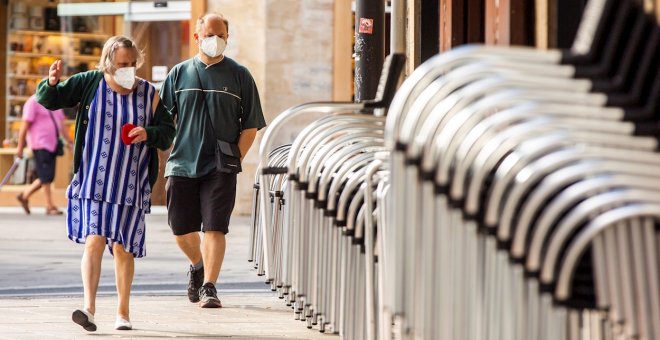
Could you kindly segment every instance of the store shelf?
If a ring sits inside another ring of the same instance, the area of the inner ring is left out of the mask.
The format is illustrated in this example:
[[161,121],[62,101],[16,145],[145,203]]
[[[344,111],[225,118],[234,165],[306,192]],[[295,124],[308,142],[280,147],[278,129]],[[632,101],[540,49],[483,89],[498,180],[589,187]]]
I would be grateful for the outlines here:
[[43,75],[33,74],[20,75],[12,74],[7,74],[8,79],[9,78],[18,79],[35,80],[39,80],[43,79],[48,76]]
[[51,36],[56,35],[60,36],[77,38],[84,39],[106,39],[110,37],[106,34],[98,33],[76,32],[58,31],[49,31],[27,30],[10,30],[9,33],[11,34],[24,35],[47,36]]
[[18,96],[10,95],[6,98],[10,101],[25,101],[29,99],[31,97],[29,96]]
[[[66,65],[63,71],[66,75],[59,78],[62,82],[81,70],[92,69],[99,62],[102,46],[114,30],[114,18],[83,14],[79,17],[55,18],[58,14],[58,10],[52,11],[57,6],[72,0],[3,0],[8,4],[7,11],[2,13],[3,21],[6,37],[3,41],[4,58],[1,63],[6,64],[6,72],[0,75],[5,80],[6,88],[2,90],[5,97],[0,113],[3,117],[4,133],[0,135],[13,140],[17,138],[23,107],[33,93],[39,82],[48,77],[48,70],[53,60],[62,59]],[[31,21],[21,23],[11,20],[13,10],[19,3],[26,13],[43,12],[41,27],[32,25]],[[73,28],[83,30],[89,30],[94,32],[72,32]],[[102,4],[107,0],[91,0]],[[66,114],[73,114],[67,110]]]
[[58,58],[66,60],[92,61],[99,61],[100,56],[75,55],[61,55],[42,53],[15,52],[8,52],[9,57],[35,58],[42,57],[49,57]]
[[[20,75],[12,74],[8,74],[7,77],[13,79],[37,80],[41,80],[49,76],[45,75],[33,74]],[[62,81],[66,80],[69,76],[61,76],[60,79]]]

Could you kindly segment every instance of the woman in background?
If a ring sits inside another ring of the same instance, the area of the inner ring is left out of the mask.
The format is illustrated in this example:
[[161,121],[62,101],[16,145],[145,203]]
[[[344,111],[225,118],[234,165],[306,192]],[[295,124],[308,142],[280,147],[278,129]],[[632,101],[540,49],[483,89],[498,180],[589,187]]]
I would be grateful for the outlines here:
[[56,171],[57,146],[61,135],[65,137],[67,144],[71,147],[72,143],[67,133],[63,133],[65,116],[62,110],[50,111],[38,103],[33,95],[24,104],[22,118],[23,122],[19,134],[16,156],[23,159],[25,143],[31,148],[35,163],[37,177],[28,188],[16,197],[26,214],[30,214],[29,203],[29,198],[41,188],[43,188],[46,200],[46,215],[61,215],[62,213],[55,205],[53,201],[51,187]]

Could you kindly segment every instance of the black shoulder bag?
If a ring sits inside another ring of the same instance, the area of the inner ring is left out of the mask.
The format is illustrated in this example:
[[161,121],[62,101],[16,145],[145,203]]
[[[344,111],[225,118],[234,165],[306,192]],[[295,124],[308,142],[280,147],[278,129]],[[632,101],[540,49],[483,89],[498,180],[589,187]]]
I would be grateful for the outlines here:
[[198,80],[200,88],[204,97],[204,101],[213,130],[216,137],[215,153],[216,169],[221,172],[226,173],[231,173],[236,174],[242,172],[241,161],[241,154],[237,144],[224,141],[218,138],[216,130],[214,126],[210,108],[206,99],[206,93],[202,84],[201,78],[197,69],[197,65],[193,64]]
[[56,140],[57,138],[56,148],[55,152],[56,156],[63,156],[64,154],[64,144],[60,135],[60,131],[54,118],[52,111],[49,110],[50,117],[52,121],[56,131]]

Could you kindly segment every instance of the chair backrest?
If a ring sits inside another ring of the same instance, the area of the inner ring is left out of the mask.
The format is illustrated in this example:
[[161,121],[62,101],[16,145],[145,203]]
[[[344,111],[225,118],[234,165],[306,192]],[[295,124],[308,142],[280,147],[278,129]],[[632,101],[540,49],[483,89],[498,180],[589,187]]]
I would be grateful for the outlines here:
[[365,101],[365,108],[386,108],[390,105],[398,87],[399,83],[405,64],[406,58],[404,54],[396,53],[387,56],[384,61],[375,99],[371,100]]

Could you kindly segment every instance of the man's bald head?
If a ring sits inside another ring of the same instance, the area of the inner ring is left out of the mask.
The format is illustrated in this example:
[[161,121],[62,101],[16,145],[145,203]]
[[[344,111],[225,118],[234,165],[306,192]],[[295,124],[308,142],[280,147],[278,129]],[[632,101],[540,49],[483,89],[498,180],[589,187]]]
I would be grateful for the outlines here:
[[195,32],[199,34],[203,29],[204,26],[208,23],[210,23],[214,21],[218,21],[224,23],[227,33],[229,29],[229,24],[227,19],[221,14],[213,13],[208,13],[198,19],[196,23],[196,27]]

